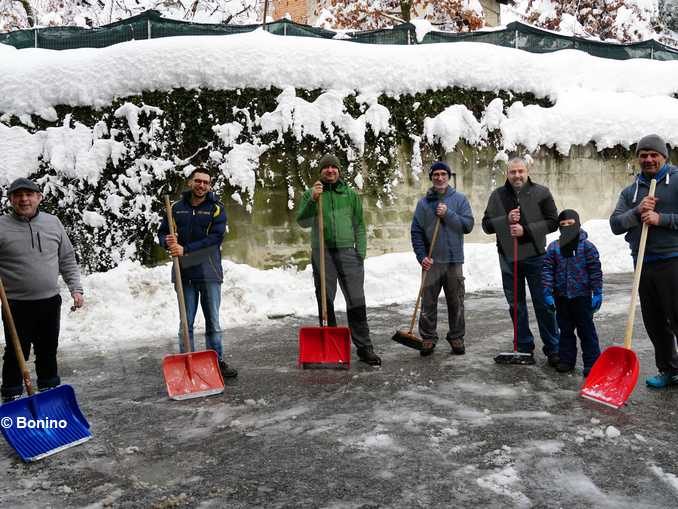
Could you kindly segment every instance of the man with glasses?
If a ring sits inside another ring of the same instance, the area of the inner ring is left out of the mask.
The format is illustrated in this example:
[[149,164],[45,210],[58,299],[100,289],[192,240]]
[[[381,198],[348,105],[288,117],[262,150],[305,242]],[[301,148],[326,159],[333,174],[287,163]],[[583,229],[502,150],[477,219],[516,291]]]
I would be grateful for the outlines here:
[[[420,356],[427,356],[433,353],[438,338],[437,329],[437,305],[440,292],[444,291],[448,310],[449,330],[446,337],[455,355],[465,354],[464,338],[465,334],[464,301],[465,293],[463,270],[464,255],[463,246],[463,235],[470,233],[474,225],[474,219],[470,205],[466,197],[448,184],[452,173],[450,168],[445,162],[437,161],[430,167],[429,176],[433,185],[417,204],[411,226],[411,240],[414,252],[423,270],[428,272],[422,292],[422,309],[419,321],[419,332],[421,338],[432,343],[431,347],[420,351]],[[437,222],[440,222],[437,239],[431,257],[428,254]]]
[[[221,247],[227,222],[224,206],[211,191],[211,176],[205,168],[195,168],[189,176],[187,184],[189,189],[182,194],[182,198],[172,205],[172,219],[176,226],[176,235],[171,235],[167,218],[163,218],[158,234],[160,245],[167,249],[170,255],[179,257],[186,308],[191,349],[195,351],[193,327],[199,301],[202,308],[206,326],[206,348],[217,352],[221,374],[225,378],[237,377],[237,371],[227,365],[223,359],[222,330],[219,321],[219,314],[223,276],[221,261]],[[179,335],[180,350],[183,354],[183,343],[180,330]]]

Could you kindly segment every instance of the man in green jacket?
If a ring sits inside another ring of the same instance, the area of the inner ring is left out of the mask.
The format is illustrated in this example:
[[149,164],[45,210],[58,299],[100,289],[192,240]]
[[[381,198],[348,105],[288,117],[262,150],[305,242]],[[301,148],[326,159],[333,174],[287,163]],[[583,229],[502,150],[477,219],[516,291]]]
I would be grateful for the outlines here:
[[317,204],[322,194],[325,252],[325,261],[328,325],[335,327],[337,323],[333,305],[338,281],[347,304],[347,314],[353,342],[360,360],[370,365],[381,365],[381,359],[374,352],[369,333],[364,292],[364,259],[366,255],[366,234],[361,201],[356,192],[340,180],[340,163],[336,156],[327,153],[319,160],[320,178],[302,197],[296,219],[301,227],[312,227],[312,266],[320,319],[322,326],[319,266],[319,246],[317,216]]

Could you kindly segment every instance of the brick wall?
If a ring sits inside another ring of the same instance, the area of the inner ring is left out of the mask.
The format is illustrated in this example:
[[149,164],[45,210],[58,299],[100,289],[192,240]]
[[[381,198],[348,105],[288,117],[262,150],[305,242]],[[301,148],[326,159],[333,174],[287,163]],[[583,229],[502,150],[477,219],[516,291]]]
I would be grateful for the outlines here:
[[306,0],[273,0],[273,9],[272,14],[274,19],[280,19],[288,12],[291,16],[293,21],[299,23],[308,24],[310,18],[313,14],[313,12],[309,12],[309,2]]

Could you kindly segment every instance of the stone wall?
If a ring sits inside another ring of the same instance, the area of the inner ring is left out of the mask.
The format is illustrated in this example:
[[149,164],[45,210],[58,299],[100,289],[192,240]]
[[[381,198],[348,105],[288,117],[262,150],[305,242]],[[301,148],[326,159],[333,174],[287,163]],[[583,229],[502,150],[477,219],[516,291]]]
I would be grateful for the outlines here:
[[[622,149],[611,155],[600,154],[591,145],[582,147],[573,147],[569,158],[563,158],[547,148],[532,156],[534,161],[530,169],[530,177],[536,182],[547,185],[553,193],[558,209],[573,208],[579,211],[582,222],[596,218],[608,218],[615,205],[620,189],[632,181],[633,160],[630,154]],[[255,194],[253,213],[249,213],[227,196],[223,197],[229,219],[229,230],[223,248],[224,256],[232,260],[263,268],[285,265],[306,266],[309,253],[309,230],[302,229],[295,223],[295,210],[289,210],[286,185],[273,187],[259,187]],[[368,235],[368,256],[411,250],[409,233],[410,221],[417,201],[430,185],[427,173],[413,176],[407,157],[403,154],[401,164],[404,180],[396,187],[396,198],[393,203],[377,208],[374,197],[362,194]],[[464,147],[460,145],[457,151],[448,155],[446,160],[456,172],[456,187],[468,196],[476,219],[476,228],[466,237],[468,242],[494,242],[494,238],[483,233],[480,223],[490,192],[505,182],[504,162],[494,163],[495,150]],[[296,189],[294,204],[298,205],[303,189]],[[425,161],[426,168],[431,161]]]

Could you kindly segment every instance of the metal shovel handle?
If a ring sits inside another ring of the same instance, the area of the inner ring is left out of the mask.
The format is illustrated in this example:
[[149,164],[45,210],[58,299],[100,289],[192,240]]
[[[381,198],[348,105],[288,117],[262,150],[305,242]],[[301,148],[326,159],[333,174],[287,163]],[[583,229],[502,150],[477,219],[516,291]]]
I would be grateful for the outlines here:
[[15,325],[5,290],[4,285],[0,278],[0,298],[2,302],[2,308],[6,322],[10,335],[11,342],[14,349],[18,364],[23,377],[24,384],[28,395],[30,396],[34,394],[34,391],[30,375],[24,357],[23,352]]
[[[185,353],[190,353],[191,351],[187,321],[187,315],[184,296],[181,272],[179,261],[177,256],[172,256],[174,273],[175,275],[175,287],[178,301],[184,348]],[[177,235],[172,217],[172,212],[170,199],[169,195],[165,195],[164,198],[167,218],[170,234]]]
[[[624,347],[631,350],[632,338],[632,334],[635,317],[635,313],[637,296],[643,264],[646,244],[649,226],[647,223],[643,223],[641,233],[633,282],[632,291],[627,320],[624,339]],[[650,187],[648,196],[654,198],[657,180],[653,178],[650,183]]]

